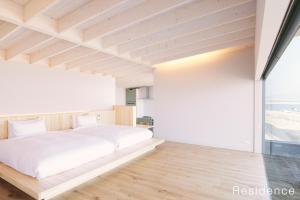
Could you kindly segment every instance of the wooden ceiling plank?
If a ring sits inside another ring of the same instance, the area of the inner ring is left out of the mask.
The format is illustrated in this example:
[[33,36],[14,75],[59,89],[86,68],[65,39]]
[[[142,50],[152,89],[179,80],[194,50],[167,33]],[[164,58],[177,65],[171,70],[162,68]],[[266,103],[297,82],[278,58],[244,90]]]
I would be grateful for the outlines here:
[[112,32],[116,30],[119,30],[125,27],[138,22],[146,18],[148,18],[154,15],[165,11],[183,4],[184,3],[189,1],[186,0],[154,0],[150,1],[147,1],[135,7],[133,7],[119,14],[101,21],[97,24],[84,30],[83,31],[83,35],[84,41],[88,41],[93,39],[102,37],[102,36]]
[[99,61],[102,61],[106,59],[113,58],[109,55],[101,52],[97,52],[97,53],[90,55],[88,55],[82,58],[80,58],[71,62],[65,64],[67,70],[68,69],[79,68],[90,64],[95,63]]
[[58,20],[58,31],[61,32],[71,28],[75,26],[77,26],[100,15],[104,12],[108,10],[109,10],[115,6],[119,5],[121,3],[125,1],[123,0],[92,0],[83,6],[68,14],[59,19]]
[[0,19],[13,23],[18,23],[23,21],[23,7],[15,2],[10,0],[1,0],[0,3]]
[[245,19],[241,20],[209,29],[182,36],[165,42],[159,43],[136,50],[129,54],[133,57],[143,57],[147,55],[150,55],[159,51],[161,52],[163,51],[175,49],[179,47],[183,46],[197,42],[207,40],[209,39],[218,37],[232,33],[255,28],[255,17]]
[[59,2],[59,0],[31,0],[25,5],[24,10],[24,21],[27,21],[31,19],[36,16],[37,16],[42,13],[47,9]]
[[29,37],[24,38],[23,42],[19,42],[6,49],[6,59],[11,59],[16,56],[26,51],[39,45],[44,42],[45,42],[52,38],[47,35],[34,32],[33,33],[28,36]]
[[118,48],[119,53],[122,54],[129,52],[158,43],[164,42],[178,37],[183,36],[189,33],[197,32],[209,29],[226,24],[240,20],[248,18],[253,18],[255,15],[255,4],[251,3],[247,3],[242,5],[227,9],[217,13],[201,18],[170,28],[154,34],[139,38],[133,41],[119,45]]
[[43,59],[49,58],[62,53],[71,49],[77,46],[76,44],[62,40],[55,43],[37,51],[30,54],[30,61],[31,63],[35,63]]
[[237,40],[229,41],[223,42],[225,43],[216,44],[212,46],[204,47],[198,49],[194,49],[188,52],[187,52],[176,54],[169,55],[165,57],[158,58],[154,60],[150,60],[153,65],[162,63],[187,57],[200,54],[206,53],[210,52],[227,48],[236,46],[249,45],[253,45],[254,41],[254,37],[248,37],[250,38],[245,38]]
[[[209,33],[206,31],[206,41],[201,40],[202,46],[196,46],[201,44],[197,38],[201,36],[195,34],[190,39],[186,35],[207,29],[255,15],[255,0],[209,0],[193,1],[179,4],[188,0],[173,0],[174,6],[169,0],[163,1],[150,0],[143,3],[136,4],[130,8],[126,7],[130,0],[118,0],[106,1],[107,4],[112,4],[113,11],[111,13],[120,13],[110,16],[110,20],[104,20],[102,27],[93,29],[93,35],[88,36],[87,31],[82,34],[80,30],[74,29],[79,25],[87,25],[90,19],[99,20],[99,16],[105,12],[109,13],[110,8],[94,7],[90,3],[106,3],[103,1],[90,1],[76,11],[70,13],[64,16],[57,21],[44,15],[43,12],[60,0],[31,0],[25,5],[19,5],[7,0],[2,0],[0,3],[0,19],[15,24],[16,30],[20,27],[48,35],[44,40],[36,36],[28,41],[26,39],[24,44],[2,43],[4,48],[8,47],[6,53],[8,58],[16,58],[24,55],[22,52],[30,52],[30,59],[32,63],[40,60],[44,58],[49,58],[49,62],[51,66],[55,66],[63,64],[72,68],[71,66],[88,66],[92,67],[100,65],[99,70],[112,74],[117,73],[126,77],[130,74],[137,73],[138,68],[132,67],[125,71],[123,64],[128,66],[132,63],[145,64],[179,58],[183,56],[190,56],[196,53],[208,51],[218,47],[222,48],[229,45],[239,45],[246,41],[247,39],[236,35],[235,40],[231,37],[225,42],[218,39],[215,43],[208,37]],[[43,47],[50,44],[43,43],[50,37],[63,40],[73,44],[55,52],[51,48],[43,53],[30,49],[42,44]],[[106,53],[112,56],[116,60],[102,59],[98,60],[91,55],[96,55],[97,51]],[[13,25],[2,33],[0,28],[0,38],[6,38],[15,32]],[[86,42],[81,39],[86,37],[95,38],[101,37],[101,44],[90,41]],[[81,15],[77,15],[85,6],[90,8],[90,12],[86,12]],[[61,26],[57,24],[60,19],[63,25],[64,17],[66,24]],[[221,35],[222,29],[218,35],[217,33],[210,35],[216,37]],[[192,39],[195,40],[197,45],[192,44]],[[72,13],[76,15],[67,19]],[[144,5],[146,10],[139,9]],[[224,31],[225,36],[230,32]],[[253,43],[253,38],[248,38],[249,43],[250,39]],[[154,51],[154,46],[159,49]],[[134,14],[134,8],[138,9]],[[94,61],[90,61],[90,58],[94,58]],[[168,49],[173,51],[167,52]],[[119,8],[123,9],[121,12]],[[79,19],[81,16],[83,20]]]
[[65,31],[62,33],[58,33],[56,29],[56,21],[48,17],[43,14],[34,16],[27,21],[23,21],[23,7],[15,2],[8,0],[0,0],[0,19],[17,25],[17,26],[41,33],[46,34],[57,39],[65,40],[69,42],[75,43],[76,45],[97,50],[98,51],[103,52],[122,59],[128,60],[134,62],[139,63],[142,61],[132,59],[127,55],[119,55],[116,51],[112,51],[109,49],[104,49],[97,43],[86,43],[82,41],[82,37],[80,31],[76,29],[72,29]]
[[[126,28],[106,36],[101,39],[101,43],[104,48],[108,48],[114,46],[131,41],[138,38],[158,32],[195,19],[207,16],[211,14],[216,13],[225,9],[231,8],[246,2],[249,2],[249,0],[221,0],[223,1],[215,0],[204,0],[200,1],[193,1],[192,3],[186,4],[178,8],[169,11],[160,15],[157,15],[149,19],[145,20]],[[255,2],[251,1],[252,6],[255,8]]]
[[78,46],[80,47],[76,47],[62,53],[49,58],[49,63],[50,67],[54,67],[62,64],[70,62],[79,58],[82,57],[86,56],[86,55],[95,53],[95,50],[93,50],[89,48]]
[[161,57],[166,57],[171,54],[180,54],[185,52],[189,52],[194,49],[204,48],[204,47],[216,45],[224,42],[225,41],[229,41],[238,40],[254,36],[255,34],[255,28],[250,28],[252,29],[248,29],[240,31],[234,32],[225,35],[214,37],[206,40],[198,41],[193,42],[195,43],[187,44],[182,46],[178,46],[177,48],[171,50],[165,49],[164,49],[160,51],[159,50],[150,55],[146,55],[141,59],[145,60],[154,60]]
[[10,36],[12,34],[13,34],[14,31],[17,31],[18,27],[17,25],[10,23],[6,22],[0,26],[0,43],[3,39],[4,40]]

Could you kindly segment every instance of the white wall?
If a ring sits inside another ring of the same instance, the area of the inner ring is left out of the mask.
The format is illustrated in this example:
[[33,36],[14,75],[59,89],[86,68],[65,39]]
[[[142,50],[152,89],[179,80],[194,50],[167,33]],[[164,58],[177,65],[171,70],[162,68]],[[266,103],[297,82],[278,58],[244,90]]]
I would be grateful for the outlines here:
[[152,118],[154,115],[154,99],[153,95],[154,88],[153,86],[149,86],[149,98],[145,99],[137,99],[136,110],[137,108],[137,117],[151,116]]
[[126,88],[118,87],[117,86],[115,92],[116,98],[116,105],[125,105],[126,103]]
[[256,25],[255,48],[256,73],[255,76],[257,80],[259,80],[264,70],[268,60],[269,56],[283,20],[287,9],[290,2],[290,0],[276,0],[278,1],[270,0],[257,0],[256,19]]
[[115,103],[115,81],[113,78],[86,74],[72,71],[65,71],[61,69],[51,69],[40,66],[36,66],[0,61],[0,89],[1,93],[0,98],[0,114],[14,114],[40,112],[51,112],[74,111],[81,110],[104,109],[110,109]]
[[154,84],[155,132],[156,136],[173,141],[240,150],[249,151],[253,151],[254,113],[254,48],[248,48],[238,51],[229,52],[223,51],[188,58],[175,62],[160,65],[155,71],[154,80]]
[[152,99],[137,99],[136,107],[137,111],[137,117],[140,118],[145,116],[149,116],[153,117],[154,113],[154,100]]

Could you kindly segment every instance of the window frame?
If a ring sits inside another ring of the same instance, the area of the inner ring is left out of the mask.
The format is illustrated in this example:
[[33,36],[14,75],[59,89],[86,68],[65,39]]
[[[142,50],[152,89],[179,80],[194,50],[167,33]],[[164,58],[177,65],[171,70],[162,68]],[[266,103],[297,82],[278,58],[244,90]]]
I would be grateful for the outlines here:
[[[298,31],[300,31],[300,0],[291,0],[290,4],[288,8],[279,32],[277,36],[269,57],[264,71],[262,77],[261,81],[262,81],[262,117],[263,122],[262,123],[263,127],[262,128],[262,153],[268,153],[266,152],[265,137],[265,112],[266,104],[265,99],[266,91],[265,86],[265,82],[268,76],[273,69],[284,52]],[[271,151],[271,146],[268,150],[269,154]]]

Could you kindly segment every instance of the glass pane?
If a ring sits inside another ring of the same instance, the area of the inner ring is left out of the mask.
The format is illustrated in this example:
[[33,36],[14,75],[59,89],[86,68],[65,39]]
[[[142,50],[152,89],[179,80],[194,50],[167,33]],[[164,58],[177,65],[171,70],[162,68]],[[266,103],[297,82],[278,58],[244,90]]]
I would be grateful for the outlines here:
[[300,37],[298,33],[293,39],[278,62],[265,81],[265,153],[273,155],[290,156],[300,157]]

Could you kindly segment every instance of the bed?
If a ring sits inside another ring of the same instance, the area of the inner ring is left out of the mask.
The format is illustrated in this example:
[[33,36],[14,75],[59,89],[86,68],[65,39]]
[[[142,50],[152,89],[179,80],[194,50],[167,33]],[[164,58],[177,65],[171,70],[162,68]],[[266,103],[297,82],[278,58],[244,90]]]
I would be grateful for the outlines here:
[[5,140],[0,140],[0,161],[9,166],[22,173],[38,179],[42,179],[72,169],[90,161],[92,161],[115,152],[115,146],[111,143],[98,137],[87,136],[76,134],[69,134],[62,132],[47,132],[27,137],[22,137]]
[[153,137],[153,133],[149,130],[145,128],[132,127],[128,126],[114,125],[100,125],[93,127],[89,127],[74,129],[71,133],[95,137],[103,139],[112,143],[115,145],[116,150],[120,150],[150,139]]
[[[52,131],[30,136],[0,140],[0,177],[31,196],[37,200],[48,199],[52,198],[81,184],[103,174],[155,149],[156,147],[165,141],[161,139],[153,138],[152,132],[142,128],[134,128],[127,126],[119,126],[105,125],[90,127],[78,128],[71,130],[72,118],[73,114],[68,113],[67,115],[59,113],[48,115],[44,114],[37,117],[44,119],[47,126],[46,130]],[[7,120],[14,119],[31,119],[33,116],[17,116],[0,118],[0,134],[1,138],[7,138],[9,135],[7,131]],[[83,123],[91,124],[88,120]],[[107,114],[109,118],[113,114]],[[92,119],[95,121],[95,114]]]

